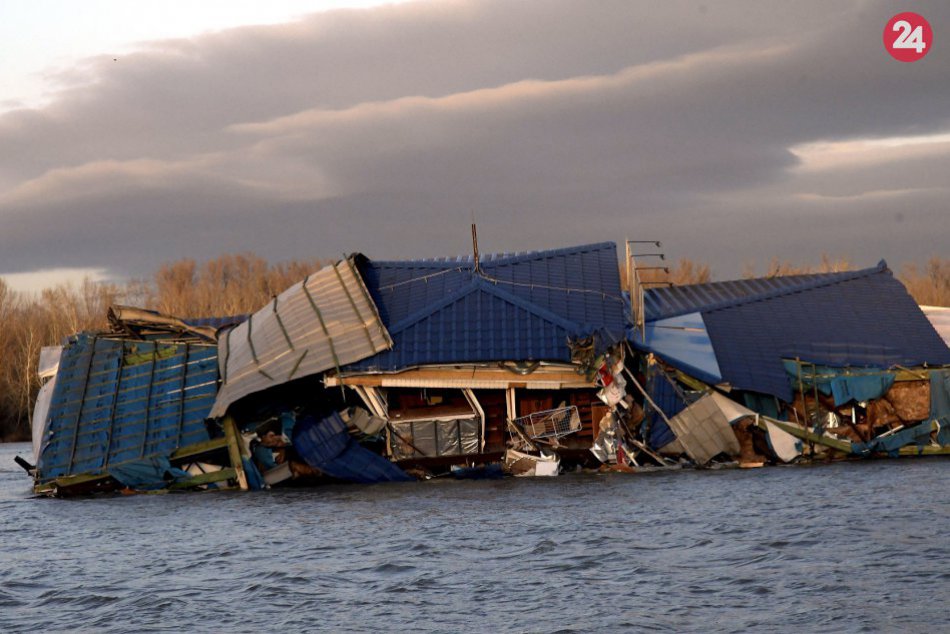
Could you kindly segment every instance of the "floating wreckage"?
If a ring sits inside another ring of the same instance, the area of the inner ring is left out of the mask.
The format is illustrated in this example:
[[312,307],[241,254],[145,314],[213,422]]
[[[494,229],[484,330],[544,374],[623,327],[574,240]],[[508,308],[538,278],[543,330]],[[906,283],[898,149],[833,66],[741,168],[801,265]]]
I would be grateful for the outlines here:
[[[661,453],[678,455],[687,449],[682,440],[697,429],[722,429],[722,418],[727,419],[741,447],[737,455],[734,446],[718,445],[746,466],[819,457],[826,459],[876,455],[900,456],[950,454],[950,369],[950,350],[927,317],[882,261],[875,267],[856,271],[775,277],[664,288],[634,288],[635,311],[627,336],[641,356],[647,412],[641,433],[649,445]],[[716,424],[704,423],[696,407],[711,394],[724,411]]]
[[357,254],[315,272],[249,316],[212,320],[189,320],[129,307],[112,307],[107,333],[80,333],[41,354],[42,387],[34,413],[34,465],[19,459],[32,475],[36,493],[61,496],[103,491],[133,492],[297,486],[334,482],[395,482],[441,477],[551,476],[574,470],[640,471],[726,463],[749,467],[791,461],[950,453],[950,349],[885,264],[861,271],[658,288],[640,283],[635,260],[628,254],[629,290],[621,289],[616,244],[601,243],[537,252],[414,261],[374,261]]

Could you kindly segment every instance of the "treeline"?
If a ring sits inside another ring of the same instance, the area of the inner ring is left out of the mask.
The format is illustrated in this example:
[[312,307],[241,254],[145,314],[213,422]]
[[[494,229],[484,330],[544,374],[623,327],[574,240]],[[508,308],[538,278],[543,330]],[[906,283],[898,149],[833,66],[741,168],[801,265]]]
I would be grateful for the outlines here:
[[[183,317],[233,316],[254,312],[271,298],[331,261],[319,259],[272,264],[253,254],[230,254],[200,264],[190,258],[162,265],[151,278],[119,284],[84,282],[79,285],[61,285],[33,294],[14,292],[0,277],[0,440],[28,440],[30,433],[29,418],[39,385],[36,375],[39,352],[43,346],[60,344],[67,335],[85,330],[105,329],[107,308],[113,304],[136,305]],[[950,306],[950,259],[934,258],[923,265],[911,264],[903,267],[898,276],[918,302],[925,305]],[[658,266],[640,271],[641,280],[655,283],[690,284],[712,281],[713,276],[709,265],[682,258],[673,266]],[[849,262],[824,256],[817,266],[804,266],[774,259],[762,273],[749,264],[742,272],[745,277],[782,275],[846,270],[853,268]],[[625,278],[625,267],[621,267],[621,277]]]
[[257,310],[272,297],[325,265],[329,260],[301,260],[272,264],[253,254],[228,254],[201,264],[189,259],[163,264],[150,279],[130,281],[124,284],[96,283],[87,280],[79,285],[61,285],[34,293],[14,292],[0,277],[0,440],[28,440],[30,435],[29,421],[33,403],[40,385],[36,375],[40,348],[59,344],[70,334],[86,330],[107,329],[107,310],[113,303],[140,306],[183,317],[206,317],[248,314]]

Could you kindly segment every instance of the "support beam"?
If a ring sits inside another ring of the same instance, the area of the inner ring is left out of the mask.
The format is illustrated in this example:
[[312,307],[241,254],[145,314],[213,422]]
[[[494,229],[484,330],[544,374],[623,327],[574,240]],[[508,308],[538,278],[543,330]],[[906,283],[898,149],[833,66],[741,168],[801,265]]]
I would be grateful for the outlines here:
[[181,490],[228,480],[235,479],[237,476],[236,470],[232,468],[225,468],[219,470],[206,473],[190,478],[186,480],[174,483],[169,486],[169,490]]
[[794,424],[777,420],[763,416],[759,416],[756,424],[759,428],[767,431],[766,421],[773,424],[780,429],[798,438],[834,449],[848,455],[852,454],[852,442],[830,437],[822,434],[818,434]]
[[220,449],[224,448],[228,446],[228,441],[226,437],[221,437],[206,441],[185,446],[178,449],[168,458],[172,461],[189,458]]
[[529,389],[550,389],[591,388],[595,385],[572,368],[543,366],[530,374],[521,375],[497,368],[422,368],[391,374],[371,374],[340,377],[336,375],[327,376],[325,382],[328,387],[335,387],[340,385],[372,387],[428,387],[484,389],[506,389],[510,387],[523,387]]
[[223,423],[231,465],[235,472],[236,479],[241,490],[248,490],[248,485],[247,478],[243,468],[242,449],[243,444],[234,419],[229,415],[224,418]]

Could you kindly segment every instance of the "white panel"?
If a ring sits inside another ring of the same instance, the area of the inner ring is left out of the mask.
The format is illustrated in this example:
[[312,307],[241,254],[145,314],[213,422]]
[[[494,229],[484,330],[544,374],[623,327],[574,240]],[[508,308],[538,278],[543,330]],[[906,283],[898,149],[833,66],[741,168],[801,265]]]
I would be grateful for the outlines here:
[[686,452],[697,464],[704,464],[717,454],[723,452],[733,455],[738,455],[740,451],[739,443],[733,432],[726,414],[722,410],[715,394],[707,394],[670,419],[669,425]]
[[724,395],[717,392],[711,392],[710,394],[725,417],[727,421],[731,424],[742,418],[750,416],[756,416],[755,412],[730,399]]
[[222,384],[210,416],[223,417],[229,405],[242,397],[300,378],[359,361],[392,347],[392,340],[379,318],[376,308],[354,266],[349,259],[323,269],[285,291],[246,321],[224,334],[220,339],[218,358]]
[[802,441],[788,433],[769,421],[765,421],[768,434],[769,443],[775,453],[782,461],[787,463],[792,461],[800,455],[802,451]]
[[57,372],[63,350],[63,346],[45,346],[41,348],[37,371],[38,378],[43,379],[55,376]]
[[53,393],[55,388],[56,380],[55,375],[54,378],[43,385],[39,391],[34,407],[32,421],[32,429],[33,461],[35,465],[38,461],[43,447],[43,442],[47,427],[47,421]]

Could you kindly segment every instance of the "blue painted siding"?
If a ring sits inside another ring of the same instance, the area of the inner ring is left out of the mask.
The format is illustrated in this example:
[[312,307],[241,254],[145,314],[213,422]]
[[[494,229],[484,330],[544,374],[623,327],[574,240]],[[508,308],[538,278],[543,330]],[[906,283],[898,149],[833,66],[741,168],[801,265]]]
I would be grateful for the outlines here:
[[217,346],[201,344],[164,344],[157,342],[108,339],[88,334],[72,336],[65,346],[50,409],[49,422],[38,466],[40,482],[62,476],[104,472],[109,466],[132,460],[169,455],[179,447],[207,440],[208,434],[204,421],[217,394]]

